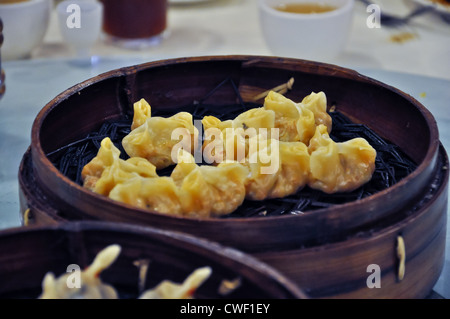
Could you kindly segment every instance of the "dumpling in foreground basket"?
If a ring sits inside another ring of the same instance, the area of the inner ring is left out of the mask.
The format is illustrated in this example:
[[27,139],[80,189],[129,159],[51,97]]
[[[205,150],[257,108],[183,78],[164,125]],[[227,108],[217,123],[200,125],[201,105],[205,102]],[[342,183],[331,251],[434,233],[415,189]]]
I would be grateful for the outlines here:
[[146,159],[159,169],[175,164],[172,155],[172,151],[176,152],[180,147],[187,151],[193,153],[197,147],[198,131],[194,125],[192,115],[186,112],[180,112],[168,118],[151,116],[151,106],[144,100],[142,99],[134,104],[134,115],[132,127],[132,131],[122,139],[122,144],[127,154],[131,157],[141,157]]
[[[49,271],[45,276],[42,283],[42,292],[38,299],[119,299],[119,294],[113,286],[102,281],[100,274],[112,265],[118,257],[121,251],[121,245],[113,244],[106,247],[99,252],[90,266],[78,272],[69,272],[57,278]],[[212,274],[212,269],[207,266],[195,269],[182,283],[178,284],[168,280],[164,280],[154,287],[143,292],[138,299],[189,299],[193,298],[196,291]],[[74,278],[79,275],[77,279]]]
[[338,143],[334,142],[328,135],[327,128],[323,125],[319,125],[316,130],[314,137],[311,139],[309,147],[310,157],[310,177],[309,186],[327,193],[344,192],[351,191],[361,186],[370,180],[375,169],[376,150],[363,138],[355,138],[346,142]]
[[154,288],[146,291],[142,293],[139,299],[192,299],[195,292],[210,276],[213,270],[209,267],[203,267],[197,269],[188,276],[182,283],[178,284],[168,280],[165,280],[160,283]]
[[[117,299],[118,295],[114,287],[103,282],[100,278],[101,272],[108,268],[117,258],[122,248],[118,245],[110,245],[98,253],[91,265],[79,273],[79,283],[75,282],[68,277],[76,275],[72,271],[57,278],[50,272],[45,275],[42,285],[43,290],[39,298],[42,299]],[[74,286],[69,286],[70,282]]]

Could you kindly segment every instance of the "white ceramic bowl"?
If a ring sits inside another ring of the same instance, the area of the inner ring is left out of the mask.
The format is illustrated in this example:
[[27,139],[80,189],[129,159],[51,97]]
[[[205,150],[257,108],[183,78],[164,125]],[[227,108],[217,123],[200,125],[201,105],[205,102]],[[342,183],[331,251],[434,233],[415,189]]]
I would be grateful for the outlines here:
[[[344,48],[347,42],[351,30],[353,15],[354,0],[322,0],[318,1],[306,0],[259,0],[259,14],[261,28],[269,50],[276,56],[291,57],[317,61],[328,62],[338,56]],[[274,8],[280,5],[292,4],[290,3],[316,3],[335,7],[336,9],[328,12],[311,14],[305,13],[298,13],[282,12]]]
[[4,42],[1,48],[1,55],[3,60],[23,59],[29,56],[34,48],[41,44],[48,28],[49,21],[53,4],[52,0],[28,0],[28,1],[6,4],[0,4],[0,18],[2,19],[4,27],[3,32],[4,38]]
[[[58,19],[59,29],[64,39],[77,53],[77,57],[88,57],[90,53],[89,51],[98,39],[101,31],[103,12],[103,4],[98,1],[92,0],[66,0],[59,3],[56,8]],[[71,6],[77,6],[80,11],[80,18],[79,25],[68,25],[68,20],[72,21],[71,17],[72,11]]]

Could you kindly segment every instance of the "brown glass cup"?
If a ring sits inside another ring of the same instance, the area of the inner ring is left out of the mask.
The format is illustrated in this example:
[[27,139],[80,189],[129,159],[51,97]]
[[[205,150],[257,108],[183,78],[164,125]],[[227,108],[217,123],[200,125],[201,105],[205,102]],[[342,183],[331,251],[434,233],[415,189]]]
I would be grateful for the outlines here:
[[138,49],[159,44],[163,38],[167,35],[167,20],[168,0],[101,0],[104,6],[103,29],[107,41],[120,46],[133,49]]

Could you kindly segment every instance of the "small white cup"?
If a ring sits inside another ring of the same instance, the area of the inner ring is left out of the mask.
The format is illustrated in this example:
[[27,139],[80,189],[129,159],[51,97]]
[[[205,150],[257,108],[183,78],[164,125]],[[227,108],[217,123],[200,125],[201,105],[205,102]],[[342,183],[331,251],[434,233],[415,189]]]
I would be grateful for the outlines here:
[[4,41],[1,50],[2,59],[6,60],[10,60],[28,58],[31,54],[33,49],[42,43],[49,24],[51,10],[53,6],[52,0],[28,0],[28,1],[5,4],[0,4],[0,16],[3,22],[4,28],[3,27]]
[[62,36],[69,46],[73,48],[78,58],[89,58],[91,49],[99,38],[101,31],[103,11],[103,6],[100,2],[93,0],[65,0],[57,5],[56,12],[57,10],[59,28]]
[[[267,46],[272,53],[277,56],[290,57],[325,62],[333,61],[343,50],[348,40],[352,24],[353,14],[354,0],[322,0],[318,1],[306,0],[259,0],[259,5],[260,23]],[[293,3],[312,3],[332,6],[337,8],[331,11],[320,13],[294,13],[278,11],[275,7]]]

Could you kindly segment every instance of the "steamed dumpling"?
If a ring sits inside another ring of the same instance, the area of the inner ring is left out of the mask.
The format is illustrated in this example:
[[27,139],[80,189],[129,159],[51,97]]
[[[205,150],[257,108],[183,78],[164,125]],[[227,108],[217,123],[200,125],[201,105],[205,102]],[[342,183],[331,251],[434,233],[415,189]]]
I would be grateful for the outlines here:
[[253,200],[262,200],[270,198],[281,198],[292,194],[305,186],[308,181],[310,160],[307,146],[301,142],[281,142],[275,139],[266,139],[260,136],[251,139],[251,145],[257,145],[257,147],[251,147],[247,160],[244,165],[249,167],[250,173],[247,183],[247,191],[246,198]]
[[217,166],[198,166],[190,153],[180,150],[177,163],[170,177],[161,176],[157,175],[155,166],[143,158],[135,157],[124,160],[119,158],[120,152],[113,144],[109,138],[105,138],[102,142],[97,155],[83,169],[84,186],[92,191],[110,198],[136,207],[166,214],[205,217],[218,216],[230,213],[240,206],[245,198],[245,183],[249,173],[247,168],[236,162],[229,161],[221,163]]
[[198,288],[211,276],[212,270],[210,267],[202,267],[197,269],[188,276],[182,283],[178,284],[168,280],[164,280],[155,287],[144,292],[142,294],[139,299],[191,299]]
[[[103,282],[100,277],[101,272],[108,268],[117,258],[122,248],[118,245],[110,245],[98,253],[91,265],[79,273],[79,283],[72,278],[75,274],[71,272],[65,274],[55,279],[54,274],[49,272],[45,276],[42,283],[42,292],[38,299],[117,299],[118,295],[114,287]],[[73,285],[69,287],[69,283]]]
[[151,117],[151,107],[149,103],[144,99],[141,99],[133,104],[133,111],[134,109],[133,117],[133,121],[131,126],[131,130],[133,130],[142,125],[147,121],[147,119]]
[[243,166],[237,163],[223,163],[218,166],[199,166],[194,163],[178,163],[170,177],[145,178],[137,177],[116,186],[111,191],[109,195],[110,198],[133,206],[166,214],[197,217],[207,217],[224,215],[232,212],[240,206],[245,198],[245,182],[248,172]]
[[331,117],[327,112],[327,100],[326,96],[324,92],[319,92],[317,93],[313,92],[305,97],[299,105],[304,109],[310,110],[314,115],[315,121],[315,125],[318,126],[322,124],[326,126],[329,134],[332,128],[332,121]]
[[275,127],[279,129],[280,141],[299,141],[307,144],[315,132],[316,126],[322,124],[326,126],[329,132],[331,131],[332,121],[326,110],[327,103],[325,94],[323,92],[313,93],[304,98],[302,102],[296,103],[277,92],[271,91],[264,100],[264,109],[275,111]]
[[145,177],[135,176],[135,177],[116,185],[109,194],[109,198],[139,208],[170,215],[184,215],[184,211],[180,199],[179,189],[172,179],[169,177],[143,178]]
[[276,117],[275,125],[279,130],[280,141],[298,141],[307,142],[312,135],[315,127],[314,114],[309,110],[304,110],[299,108],[296,103],[280,94],[273,91],[270,91],[264,101],[264,109],[275,111]]
[[150,178],[157,177],[156,167],[145,159],[136,157],[125,160],[120,158],[120,151],[112,142],[109,138],[104,138],[101,143],[101,146],[96,156],[87,164],[83,167],[81,175],[83,180],[83,186],[99,194],[108,196],[110,191],[118,184],[122,183],[136,176],[146,177]]
[[231,120],[222,121],[217,118],[213,116],[206,116],[201,120],[205,130],[212,128],[217,128],[222,131],[228,128],[241,128],[246,129],[251,127],[256,129],[263,128],[269,129],[274,127],[275,121],[275,112],[261,108],[253,108],[242,113],[238,115],[235,119]]
[[180,188],[180,196],[184,210],[188,212],[194,212],[198,215],[202,216],[206,216],[210,215],[215,216],[225,215],[232,212],[241,205],[245,198],[246,191],[245,186],[246,180],[249,173],[248,169],[236,162],[223,162],[216,166],[209,166],[205,165],[199,166],[192,162],[179,162],[171,174],[171,176]]
[[222,121],[213,116],[206,116],[201,120],[205,131],[205,141],[203,145],[203,152],[204,158],[207,163],[219,163],[225,161],[235,161],[242,162],[247,155],[248,151],[248,138],[264,132],[269,136],[272,129],[275,125],[275,112],[261,108],[254,108],[240,114],[233,120]]
[[346,142],[338,143],[334,142],[328,135],[327,128],[323,125],[319,125],[314,136],[311,140],[309,147],[310,157],[310,177],[309,186],[327,193],[344,192],[351,191],[361,186],[370,180],[375,169],[376,151],[364,138],[355,138]]
[[186,112],[180,112],[168,118],[160,117],[152,117],[150,105],[142,100],[135,103],[133,123],[131,132],[123,138],[122,145],[127,154],[131,157],[141,157],[146,159],[159,169],[175,164],[174,156],[179,148],[181,148],[193,154],[197,146],[198,130],[194,125],[192,115]]
[[165,214],[202,217],[218,216],[231,213],[244,201],[246,192],[245,185],[248,174],[248,169],[236,162],[224,162],[216,166],[198,166],[193,156],[185,151],[179,151],[178,163],[175,167],[170,177],[156,175],[156,167],[143,158],[131,158],[125,161],[119,158],[120,152],[107,137],[102,144],[97,156],[83,168],[86,188],[120,202],[128,204],[142,209],[146,209]]
[[115,162],[119,160],[120,150],[115,147],[110,138],[106,138],[102,140],[100,149],[98,151],[97,155],[86,165],[82,168],[81,176],[84,182],[84,186],[90,189],[94,188],[96,183],[101,176],[105,168],[111,166]]
[[204,158],[207,163],[218,163],[225,160],[234,160],[242,163],[248,156],[248,139],[257,135],[264,135],[268,138],[275,138],[285,142],[302,142],[307,145],[314,134],[317,126],[321,124],[327,127],[328,132],[331,132],[332,120],[326,109],[327,105],[326,97],[323,92],[313,93],[304,98],[302,102],[297,103],[274,91],[270,91],[264,101],[263,107],[251,109],[240,114],[233,120],[222,121],[213,116],[206,116],[201,120],[205,131],[205,141],[203,145]]
[[195,164],[192,156],[189,153],[183,160],[179,162],[173,171],[171,176],[180,189],[180,198],[185,212],[195,212],[196,215],[205,217],[210,216],[219,216],[229,214],[239,207],[244,201],[246,194],[245,184],[249,173],[247,168],[234,161],[223,162],[216,166],[209,166],[205,165],[199,166]]

